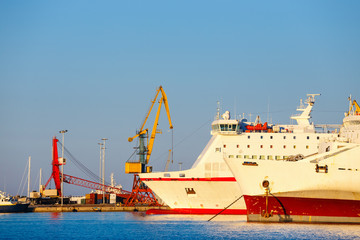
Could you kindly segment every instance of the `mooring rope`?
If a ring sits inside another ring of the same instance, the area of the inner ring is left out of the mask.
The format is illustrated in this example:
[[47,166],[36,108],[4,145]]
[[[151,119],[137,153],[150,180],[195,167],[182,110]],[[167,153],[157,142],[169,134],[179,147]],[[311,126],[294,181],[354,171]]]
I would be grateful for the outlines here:
[[218,213],[208,220],[209,221],[210,221],[215,218],[215,217],[219,215],[224,211],[231,206],[236,202],[242,198],[243,196],[244,195],[241,196],[237,199],[234,201],[229,205]]

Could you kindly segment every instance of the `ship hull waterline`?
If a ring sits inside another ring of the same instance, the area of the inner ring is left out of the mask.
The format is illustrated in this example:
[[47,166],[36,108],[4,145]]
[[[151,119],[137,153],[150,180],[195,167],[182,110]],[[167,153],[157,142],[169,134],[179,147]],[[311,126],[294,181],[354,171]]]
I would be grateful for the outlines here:
[[[155,192],[155,194],[160,195],[162,200],[172,209],[168,210],[149,209],[146,214],[179,214],[202,215],[212,215],[221,213],[223,215],[246,215],[246,209],[244,199],[238,199],[242,194],[234,178],[232,176],[227,178],[196,178],[192,179],[186,178],[178,179],[180,178],[142,178],[143,182]],[[194,190],[193,194],[190,192],[186,192],[186,189]]]
[[245,195],[244,197],[247,207],[247,220],[250,222],[279,222],[283,223],[286,222],[309,223],[360,223],[360,200],[329,199],[292,197],[266,196],[253,196]]
[[10,205],[0,206],[0,213],[12,213],[23,212],[27,212],[29,204],[13,204],[15,205]]

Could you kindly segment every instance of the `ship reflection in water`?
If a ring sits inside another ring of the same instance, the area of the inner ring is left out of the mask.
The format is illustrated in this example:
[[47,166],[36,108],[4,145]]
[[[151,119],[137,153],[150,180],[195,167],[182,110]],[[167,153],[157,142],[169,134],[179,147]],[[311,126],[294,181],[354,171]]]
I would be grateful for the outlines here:
[[211,221],[208,221],[213,215],[149,215],[139,212],[134,213],[130,212],[89,212],[79,213],[67,212],[61,213],[56,217],[56,224],[54,224],[54,214],[50,213],[32,213],[0,214],[0,223],[1,239],[23,239],[26,232],[26,238],[33,238],[44,239],[45,235],[49,234],[63,238],[77,239],[79,238],[100,239],[171,239],[204,239],[360,239],[360,228],[358,225],[314,224],[299,224],[289,223],[285,224],[271,223],[248,223],[244,215],[235,216],[219,215]]

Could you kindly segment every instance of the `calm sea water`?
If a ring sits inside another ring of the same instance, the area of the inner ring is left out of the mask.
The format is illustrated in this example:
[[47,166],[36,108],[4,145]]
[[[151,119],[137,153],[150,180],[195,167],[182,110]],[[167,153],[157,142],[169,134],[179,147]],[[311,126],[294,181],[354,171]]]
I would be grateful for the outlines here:
[[360,239],[360,225],[310,224],[272,224],[246,223],[246,216],[219,216],[210,222],[206,221],[213,216],[159,215],[146,215],[142,213],[108,212],[74,213],[32,213],[0,214],[0,239],[116,239],[268,239]]

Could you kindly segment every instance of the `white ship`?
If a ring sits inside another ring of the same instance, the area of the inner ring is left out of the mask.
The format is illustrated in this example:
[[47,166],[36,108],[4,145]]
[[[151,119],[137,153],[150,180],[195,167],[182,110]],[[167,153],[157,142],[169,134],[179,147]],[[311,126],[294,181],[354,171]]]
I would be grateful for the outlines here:
[[[242,120],[231,119],[228,111],[220,118],[219,109],[215,120],[212,124],[212,137],[193,165],[191,169],[182,171],[162,172],[145,173],[139,174],[141,180],[157,194],[172,210],[164,213],[195,214],[216,214],[223,210],[222,214],[246,214],[246,208],[244,200],[239,198],[243,195],[232,173],[223,159],[223,153],[227,154],[229,158],[239,162],[248,161],[267,161],[294,158],[299,159],[317,153],[317,147],[319,140],[325,136],[336,136],[336,133],[319,133],[315,131],[315,125],[310,122],[312,108],[317,94],[309,94],[304,106],[301,100],[301,105],[297,110],[302,114],[290,117],[298,122],[293,125],[274,125],[262,124],[258,121],[253,123]],[[148,213],[162,213],[160,210]]]
[[318,145],[319,150],[316,154],[297,161],[263,161],[258,159],[249,161],[236,161],[226,154],[225,159],[232,171],[243,192],[247,208],[248,221],[271,222],[324,222],[347,223],[360,223],[360,106],[350,98],[350,109],[345,115],[340,133],[336,136],[322,136]]

